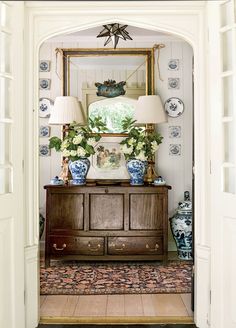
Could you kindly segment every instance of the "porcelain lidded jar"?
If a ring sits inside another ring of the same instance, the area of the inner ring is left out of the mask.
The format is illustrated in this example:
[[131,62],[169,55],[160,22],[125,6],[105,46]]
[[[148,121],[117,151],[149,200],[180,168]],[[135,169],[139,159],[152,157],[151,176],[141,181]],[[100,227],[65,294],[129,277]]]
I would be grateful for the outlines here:
[[72,184],[77,185],[82,185],[86,184],[86,178],[88,171],[90,167],[90,162],[88,158],[84,157],[85,158],[81,158],[75,161],[70,161],[69,163],[69,167],[73,180],[72,179]]
[[130,184],[135,186],[136,185],[143,185],[144,183],[144,176],[146,171],[147,165],[147,161],[143,161],[138,159],[131,159],[127,161],[127,169],[129,173],[130,177]]
[[188,191],[184,191],[184,201],[180,202],[176,213],[173,217],[169,219],[172,233],[177,246],[178,253],[178,257],[183,260],[192,260],[192,203],[190,200],[190,195]]

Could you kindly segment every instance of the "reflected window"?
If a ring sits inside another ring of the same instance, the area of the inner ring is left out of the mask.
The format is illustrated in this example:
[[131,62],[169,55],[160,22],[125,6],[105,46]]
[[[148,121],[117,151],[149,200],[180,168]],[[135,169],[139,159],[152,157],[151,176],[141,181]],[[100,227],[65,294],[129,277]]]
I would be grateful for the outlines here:
[[110,99],[104,99],[93,103],[89,105],[88,112],[90,118],[93,119],[98,116],[102,117],[103,122],[107,125],[107,133],[123,133],[122,124],[122,120],[126,117],[133,118],[137,100],[120,96],[122,97],[118,97]]

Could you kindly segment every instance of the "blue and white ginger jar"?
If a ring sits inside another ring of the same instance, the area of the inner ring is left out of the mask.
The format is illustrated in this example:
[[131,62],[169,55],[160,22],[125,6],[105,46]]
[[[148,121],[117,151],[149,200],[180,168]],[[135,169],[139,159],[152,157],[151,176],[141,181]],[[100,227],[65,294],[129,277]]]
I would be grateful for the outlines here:
[[130,177],[130,184],[135,186],[138,185],[143,185],[144,183],[144,176],[146,172],[147,166],[147,161],[142,161],[138,159],[132,159],[127,161],[127,169],[129,173]]
[[88,171],[90,167],[90,162],[88,158],[85,157],[78,160],[72,162],[71,160],[69,163],[69,167],[73,180],[72,179],[72,184],[77,185],[82,185],[86,184],[86,178]]
[[169,219],[172,233],[177,246],[178,253],[178,257],[182,260],[192,260],[192,204],[190,200],[189,192],[187,190],[184,194],[184,201],[180,202],[176,213],[173,217]]

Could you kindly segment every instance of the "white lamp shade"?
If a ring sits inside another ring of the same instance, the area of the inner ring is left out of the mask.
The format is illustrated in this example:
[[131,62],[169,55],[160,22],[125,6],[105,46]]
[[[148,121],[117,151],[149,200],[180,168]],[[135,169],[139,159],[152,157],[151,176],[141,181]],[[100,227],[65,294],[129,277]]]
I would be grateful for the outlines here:
[[167,120],[166,114],[160,98],[158,95],[148,95],[146,96],[140,96],[138,99],[134,117],[137,121],[137,123],[152,124],[156,124],[166,122]]
[[84,123],[83,111],[81,103],[78,101],[76,97],[68,96],[59,96],[61,97],[56,97],[54,105],[51,111],[50,117],[49,120],[49,124],[56,124],[60,125],[69,124],[75,121],[75,122],[80,123]]

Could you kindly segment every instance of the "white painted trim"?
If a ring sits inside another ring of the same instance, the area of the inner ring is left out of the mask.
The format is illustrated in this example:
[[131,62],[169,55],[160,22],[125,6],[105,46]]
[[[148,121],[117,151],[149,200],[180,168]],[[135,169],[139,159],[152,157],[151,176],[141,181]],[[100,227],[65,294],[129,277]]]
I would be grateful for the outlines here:
[[31,246],[25,248],[25,294],[26,324],[26,328],[33,328],[37,327],[39,320],[39,278],[38,280],[39,273],[39,265],[38,246]]
[[[133,38],[133,43],[153,42],[153,39],[156,39],[155,43],[168,42],[183,42],[183,40],[179,38],[176,38],[172,36],[162,36],[158,35],[144,36],[136,36],[134,37],[131,35]],[[49,39],[44,42],[48,43],[47,42],[53,43],[53,42],[57,43],[60,42],[67,43],[86,42],[91,43],[89,42],[94,42],[95,39],[96,41],[96,36],[67,36],[63,35],[65,36],[59,36]],[[104,40],[102,40],[102,43],[104,43]]]
[[[193,47],[195,62],[195,83],[194,87],[195,99],[195,152],[195,209],[195,240],[198,247],[204,247],[209,244],[207,227],[208,209],[207,199],[209,192],[205,182],[209,180],[208,161],[208,148],[207,137],[208,123],[206,100],[206,74],[206,57],[205,53],[206,43],[205,37],[206,33],[205,26],[205,1],[198,2],[192,1],[144,2],[69,2],[31,2],[26,2],[27,15],[26,20],[27,29],[25,49],[28,68],[26,79],[27,83],[26,90],[28,91],[26,99],[26,135],[25,142],[26,150],[27,176],[26,185],[27,189],[26,202],[28,204],[26,241],[26,245],[37,245],[38,241],[38,140],[38,119],[37,110],[32,111],[38,107],[38,68],[39,48],[42,43],[50,37],[54,37],[64,33],[69,33],[113,22],[124,23],[142,28],[173,34],[185,40]],[[207,284],[203,293],[201,283],[202,273],[207,272],[209,264],[206,260],[202,261],[201,257],[195,256],[198,269],[196,273],[196,294],[197,314],[196,319],[202,322],[200,328],[205,326],[209,306],[203,307],[199,305],[203,300],[204,294],[209,292]],[[35,314],[35,308],[31,313]]]
[[[210,248],[206,246],[196,245],[195,248],[195,266],[194,270],[197,277],[197,285],[195,285],[195,322],[198,328],[209,328],[210,326],[210,268]],[[199,290],[201,287],[201,294],[199,294]]]

